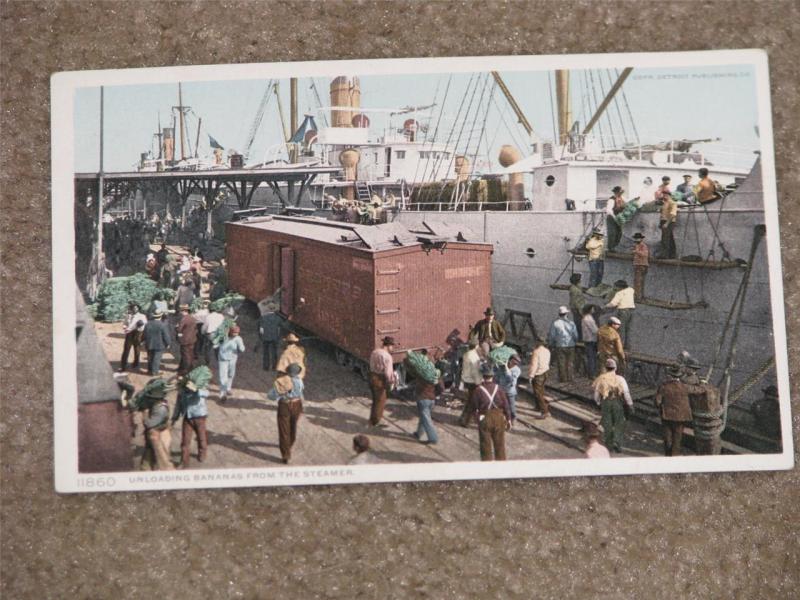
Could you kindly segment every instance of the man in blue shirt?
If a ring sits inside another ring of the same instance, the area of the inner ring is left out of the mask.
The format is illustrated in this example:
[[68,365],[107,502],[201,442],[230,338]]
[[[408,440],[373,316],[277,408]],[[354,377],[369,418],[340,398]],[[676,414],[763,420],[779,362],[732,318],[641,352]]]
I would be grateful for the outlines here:
[[301,377],[302,367],[296,363],[292,363],[286,369],[286,375],[279,376],[275,381],[272,388],[268,393],[267,398],[278,401],[277,420],[279,439],[279,446],[283,463],[288,464],[291,458],[291,450],[296,440],[297,430],[297,424],[303,412],[302,402],[304,395],[304,385]]
[[[190,449],[193,433],[197,437],[198,453],[197,458],[200,463],[206,459],[208,443],[206,423],[208,412],[206,400],[209,391],[204,387],[200,389],[191,379],[187,378],[181,387],[172,417],[172,425],[183,415],[182,430],[181,453],[182,458],[180,468],[189,468]],[[204,365],[197,369],[208,369]],[[210,378],[210,373],[206,375]]]
[[547,339],[547,345],[555,356],[558,372],[559,381],[563,383],[573,381],[573,368],[575,356],[575,346],[578,338],[576,326],[568,317],[570,311],[568,307],[562,305],[559,309],[559,317],[551,323]]

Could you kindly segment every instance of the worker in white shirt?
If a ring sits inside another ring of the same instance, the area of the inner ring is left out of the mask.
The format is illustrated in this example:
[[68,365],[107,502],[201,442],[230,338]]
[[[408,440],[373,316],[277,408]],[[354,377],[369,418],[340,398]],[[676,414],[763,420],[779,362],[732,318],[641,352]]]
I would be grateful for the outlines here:
[[534,397],[541,414],[535,418],[539,419],[545,419],[550,415],[548,402],[545,396],[545,384],[550,366],[551,353],[542,340],[536,339],[529,366],[528,373],[528,377],[530,381]]
[[205,318],[201,330],[204,340],[204,349],[205,361],[208,366],[212,366],[215,347],[213,340],[214,335],[217,330],[222,324],[225,318],[223,314],[212,306],[209,310],[209,314]]
[[140,348],[142,343],[144,327],[147,322],[146,316],[142,313],[138,304],[131,302],[129,305],[129,309],[124,321],[124,330],[125,337],[123,351],[121,358],[119,371],[124,372],[127,368],[128,357],[132,348],[134,357],[133,364],[133,368],[138,369],[140,360]]
[[471,338],[469,342],[469,350],[463,355],[462,360],[461,381],[465,388],[466,398],[464,404],[464,409],[459,421],[462,427],[468,427],[474,415],[476,408],[472,403],[472,393],[475,388],[483,382],[483,376],[481,372],[481,357],[478,351],[478,346],[477,339]]
[[615,309],[615,315],[621,322],[621,326],[619,332],[623,342],[623,346],[626,351],[629,347],[629,337],[631,324],[635,307],[635,302],[634,300],[635,292],[633,287],[629,286],[625,280],[617,280],[614,285],[615,293],[610,302],[605,305],[607,309],[611,308]]

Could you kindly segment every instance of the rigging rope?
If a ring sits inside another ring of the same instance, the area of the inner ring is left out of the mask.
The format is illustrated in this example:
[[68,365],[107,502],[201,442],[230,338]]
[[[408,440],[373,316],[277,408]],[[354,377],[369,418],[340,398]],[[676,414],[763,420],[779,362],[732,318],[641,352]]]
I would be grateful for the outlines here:
[[[607,107],[601,117],[606,119],[608,125],[610,141],[613,148],[617,147],[616,136],[614,130],[613,124],[611,120],[610,112]],[[598,69],[597,75],[598,83],[601,94],[601,98],[605,99],[607,93],[603,83],[602,72]]]
[[[636,124],[631,111],[628,103],[626,94],[623,86],[621,90],[623,102],[625,105],[630,123],[632,127],[635,138],[635,142],[638,146],[640,144],[640,140],[638,132],[636,128]],[[615,69],[615,72],[618,78],[620,74],[619,69]]]
[[[595,113],[599,105],[597,99],[596,91],[594,83],[594,79],[591,69],[588,73],[588,76],[591,86],[592,97],[594,101],[593,114]],[[603,130],[602,125],[602,119],[598,119],[596,125],[600,134],[601,149],[605,152],[605,143]]]
[[[453,157],[458,150],[467,120],[468,120],[480,81],[480,76],[477,76],[473,90],[466,110],[464,119],[461,123],[461,125],[456,142],[454,146]],[[446,185],[446,181],[443,180],[438,194],[436,202],[440,204]],[[444,159],[441,157],[437,159],[436,167],[437,171]]]
[[[620,125],[623,137],[623,145],[628,145],[628,136],[623,120],[622,113],[620,109],[618,97],[619,95],[618,93],[614,95],[613,100],[617,115]],[[611,69],[607,69],[606,73],[608,77],[610,85],[613,87],[614,81],[612,76]]]

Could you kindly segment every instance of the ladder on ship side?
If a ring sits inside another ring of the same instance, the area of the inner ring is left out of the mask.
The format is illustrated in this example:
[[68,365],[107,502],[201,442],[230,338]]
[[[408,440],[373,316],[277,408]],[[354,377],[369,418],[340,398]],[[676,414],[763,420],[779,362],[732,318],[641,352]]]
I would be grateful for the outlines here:
[[368,183],[364,181],[355,181],[356,200],[367,203],[371,200],[371,191]]

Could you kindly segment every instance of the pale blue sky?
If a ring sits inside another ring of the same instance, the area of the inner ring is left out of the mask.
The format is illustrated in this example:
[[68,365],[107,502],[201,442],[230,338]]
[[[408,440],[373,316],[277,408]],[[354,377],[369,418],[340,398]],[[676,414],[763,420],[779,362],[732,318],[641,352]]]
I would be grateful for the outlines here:
[[[747,168],[760,144],[754,128],[758,121],[754,69],[750,66],[709,66],[633,70],[623,88],[642,143],[678,138],[722,138],[721,145],[737,147],[739,155],[734,161],[706,146],[710,158],[718,163]],[[177,84],[167,84],[105,87],[105,171],[134,171],[140,152],[150,150],[160,111],[162,128],[171,122],[171,107],[177,104]],[[227,148],[242,150],[267,81],[250,79],[240,81],[183,83],[183,99],[202,120],[200,156],[209,154],[207,132]],[[435,97],[440,106],[449,74],[361,76],[361,106],[367,108],[389,108],[433,103]],[[545,138],[553,138],[553,116],[551,100],[552,72],[500,72],[535,131]],[[99,164],[99,88],[80,88],[75,95],[75,171],[97,171]],[[485,154],[486,146],[495,165],[498,147],[507,143],[523,145],[525,137],[499,88],[494,91],[480,153]],[[453,74],[438,137],[441,142],[448,136],[461,106],[462,119],[473,90],[471,73]],[[282,134],[274,96],[270,101],[251,152],[251,161],[261,160],[266,148],[278,143]],[[474,129],[469,147],[470,155],[474,152],[493,82],[490,78],[484,93],[483,82],[477,90],[457,151],[464,151],[470,130]],[[589,91],[587,71],[572,71],[573,116],[583,126],[589,117],[582,98]],[[318,105],[310,89],[311,79],[299,78],[299,114],[316,111]],[[611,86],[606,70],[593,70],[597,103],[604,95],[598,80],[606,91]],[[315,78],[323,106],[329,106],[329,78]],[[388,117],[382,113],[368,113],[375,127],[386,123]],[[281,81],[284,110],[288,120],[288,81]],[[188,127],[192,148],[196,134],[196,117],[191,116]],[[615,108],[609,112],[621,142],[621,130]],[[485,99],[478,120],[475,113],[482,92]],[[438,108],[432,112],[431,133],[438,118]],[[623,123],[631,140],[632,131],[626,116]],[[604,135],[608,136],[607,119],[600,122]],[[626,115],[622,95],[618,95],[619,106]],[[393,125],[400,126],[404,117],[395,117]],[[460,123],[455,129],[453,141],[462,127]]]

